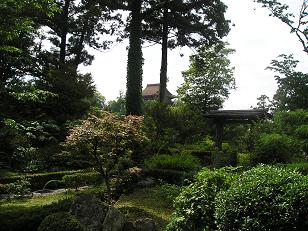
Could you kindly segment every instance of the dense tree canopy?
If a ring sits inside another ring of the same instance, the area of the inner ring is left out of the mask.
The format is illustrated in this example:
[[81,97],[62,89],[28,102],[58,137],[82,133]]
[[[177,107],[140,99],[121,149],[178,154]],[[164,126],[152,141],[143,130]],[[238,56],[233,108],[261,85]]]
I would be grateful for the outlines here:
[[233,76],[233,72],[234,68],[231,65],[228,55],[234,51],[221,45],[216,46],[204,46],[199,49],[196,55],[191,56],[190,61],[190,66],[188,70],[183,72],[184,82],[178,90],[181,100],[204,113],[204,112],[221,108],[224,101],[230,95],[230,90],[235,88],[235,80]]
[[280,55],[277,60],[273,60],[268,68],[269,69],[277,73],[275,76],[278,86],[278,88],[273,98],[274,102],[274,107],[278,110],[289,110],[304,109],[308,109],[308,74],[297,71],[295,69],[297,65],[298,61],[294,60],[293,55]]

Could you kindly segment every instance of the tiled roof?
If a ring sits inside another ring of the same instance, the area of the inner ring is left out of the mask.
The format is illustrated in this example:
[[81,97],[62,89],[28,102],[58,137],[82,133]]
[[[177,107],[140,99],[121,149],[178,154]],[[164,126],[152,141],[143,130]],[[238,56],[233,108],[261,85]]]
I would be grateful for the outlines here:
[[[157,96],[159,95],[159,91],[160,85],[159,83],[155,84],[147,84],[146,88],[143,90],[142,95],[142,96],[146,97],[153,96]],[[168,97],[172,97],[172,98],[174,97],[167,89],[166,96]]]

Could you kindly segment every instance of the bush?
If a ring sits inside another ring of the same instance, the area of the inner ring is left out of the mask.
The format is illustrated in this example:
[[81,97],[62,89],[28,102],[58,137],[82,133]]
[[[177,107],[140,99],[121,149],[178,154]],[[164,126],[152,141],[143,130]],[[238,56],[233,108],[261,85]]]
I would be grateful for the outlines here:
[[273,163],[286,163],[291,161],[295,154],[298,154],[297,148],[295,143],[292,138],[289,137],[285,135],[273,134],[263,134],[257,144],[255,148],[254,154],[252,160],[255,164],[258,163],[270,164]]
[[90,172],[86,173],[76,173],[71,175],[67,175],[63,176],[62,181],[67,188],[75,188],[77,191],[77,188],[82,186],[89,185],[95,185],[100,184],[104,181],[103,180],[99,173],[95,172]]
[[55,202],[49,205],[45,205],[41,207],[28,208],[24,208],[5,211],[1,211],[0,218],[0,224],[1,230],[10,231],[33,231],[37,229],[45,217],[53,213],[63,211],[69,211],[71,205],[72,199],[65,199],[59,201],[55,203]]
[[295,170],[299,172],[304,175],[308,175],[308,162],[301,162],[299,163],[291,163],[286,165],[286,167],[290,169],[291,170]]
[[[43,188],[47,182],[53,180],[57,180],[61,181],[62,177],[66,175],[72,174],[81,171],[62,171],[60,172],[50,172],[44,173],[28,174],[24,176],[16,176],[10,177],[0,178],[0,183],[3,184],[12,183],[17,181],[25,177],[30,181],[31,187],[30,185],[31,190],[38,190]],[[60,184],[59,187],[61,186]]]
[[82,231],[82,229],[81,225],[77,219],[72,215],[68,213],[63,212],[59,212],[47,216],[42,222],[38,228],[38,231]]
[[280,167],[261,165],[242,174],[237,181],[233,182],[229,189],[225,191],[221,191],[217,196],[215,200],[215,216],[218,230],[225,231],[233,231],[271,230],[308,230],[308,178],[295,171]]
[[156,189],[157,189],[155,193],[157,198],[161,198],[160,199],[164,204],[164,206],[171,209],[173,207],[173,203],[176,197],[179,195],[180,191],[180,187],[173,184],[170,184],[166,183],[156,187]]
[[219,191],[227,189],[231,183],[236,177],[236,174],[232,173],[235,169],[233,168],[224,168],[216,170],[211,170],[204,168],[198,173],[196,177],[196,181],[190,185],[183,188],[179,196],[175,200],[174,207],[175,211],[172,216],[171,221],[168,225],[167,228],[168,231],[183,231],[192,230],[196,231],[207,230],[216,230],[216,226],[214,220],[214,199],[216,195]]
[[183,184],[185,179],[189,179],[193,177],[193,172],[189,172],[173,170],[163,169],[151,169],[149,170],[145,170],[145,175],[148,176],[153,177],[156,179],[158,179],[171,184],[181,185]]
[[194,171],[199,169],[201,165],[200,164],[199,159],[189,154],[179,154],[177,155],[155,155],[149,159],[145,161],[145,165],[146,169],[151,169],[149,170],[156,169],[166,169],[170,170],[187,171]]
[[222,146],[221,150],[218,150],[214,151],[213,159],[213,163],[214,167],[219,168],[227,166],[236,166],[237,162],[237,153],[236,149],[231,146],[231,145],[227,143],[223,143]]
[[30,182],[26,179],[25,178],[21,178],[21,179],[15,182],[7,184],[1,185],[0,190],[0,194],[5,194],[9,196],[9,198],[22,197],[23,197],[30,194],[31,193],[30,186]]

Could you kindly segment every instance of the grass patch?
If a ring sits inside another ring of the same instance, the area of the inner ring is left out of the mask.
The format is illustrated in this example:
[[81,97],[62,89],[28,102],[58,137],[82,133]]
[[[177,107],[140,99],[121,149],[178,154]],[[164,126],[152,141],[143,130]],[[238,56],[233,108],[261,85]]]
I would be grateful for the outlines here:
[[122,195],[115,205],[115,207],[119,209],[129,220],[133,221],[140,218],[144,218],[148,217],[154,219],[157,223],[159,231],[164,229],[168,223],[170,219],[172,211],[169,203],[167,204],[162,195],[158,192],[159,188],[155,187],[154,188],[150,188],[136,189],[132,194],[126,195]]
[[0,206],[0,217],[2,213],[11,213],[15,211],[19,211],[24,210],[38,208],[55,203],[56,203],[61,200],[70,199],[74,197],[76,193],[72,191],[67,191],[69,192],[59,194],[47,195],[37,197],[7,200],[2,200]]

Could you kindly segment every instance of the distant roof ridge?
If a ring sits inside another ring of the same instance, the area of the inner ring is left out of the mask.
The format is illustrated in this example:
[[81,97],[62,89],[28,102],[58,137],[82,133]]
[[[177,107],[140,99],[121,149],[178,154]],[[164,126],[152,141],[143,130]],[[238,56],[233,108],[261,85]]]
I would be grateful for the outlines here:
[[159,83],[156,83],[152,84],[147,84],[147,86],[159,86],[161,84]]

